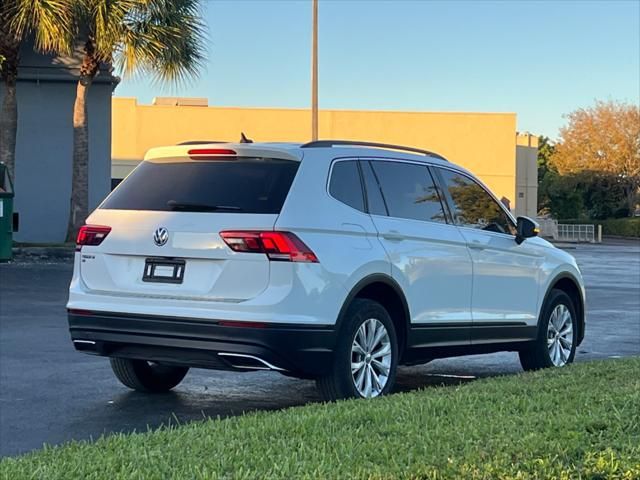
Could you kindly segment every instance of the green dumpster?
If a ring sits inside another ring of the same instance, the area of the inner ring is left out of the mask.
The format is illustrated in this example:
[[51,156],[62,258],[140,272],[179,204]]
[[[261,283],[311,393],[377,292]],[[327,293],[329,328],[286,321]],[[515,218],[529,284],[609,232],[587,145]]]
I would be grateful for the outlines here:
[[12,240],[14,228],[13,201],[14,197],[14,192],[12,183],[5,165],[0,163],[0,261],[7,261],[11,259],[12,255]]

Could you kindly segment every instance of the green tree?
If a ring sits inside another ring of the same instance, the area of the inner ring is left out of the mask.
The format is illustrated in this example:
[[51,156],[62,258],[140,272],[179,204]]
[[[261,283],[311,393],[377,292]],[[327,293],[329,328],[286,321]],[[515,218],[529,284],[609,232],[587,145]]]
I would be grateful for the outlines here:
[[15,178],[15,153],[18,119],[18,112],[16,86],[20,56],[20,47],[28,38],[33,37],[35,49],[41,52],[66,53],[71,52],[73,8],[71,0],[0,0],[0,76],[4,85],[4,96],[0,114],[0,161],[6,165],[11,178]]
[[[538,175],[538,183],[539,187],[538,192],[538,203],[537,208],[538,212],[550,211],[550,206],[551,200],[549,196],[548,190],[550,175],[558,174],[555,168],[551,163],[551,158],[555,150],[555,145],[547,136],[538,136],[538,143],[537,167]],[[548,177],[547,181],[544,180]]]
[[538,153],[537,157],[538,175],[538,182],[541,182],[547,172],[554,169],[550,162],[552,156],[555,150],[555,145],[548,137],[544,136],[538,136]]
[[626,191],[629,187],[625,179],[617,175],[607,174],[600,172],[587,171],[577,175],[583,194],[584,206],[587,216],[591,219],[605,219],[614,217],[629,216],[629,210]]
[[89,89],[102,64],[113,65],[126,76],[138,73],[154,78],[158,81],[176,82],[196,76],[204,60],[205,26],[202,19],[198,0],[76,0],[77,5],[76,20],[77,30],[83,45],[83,56],[73,113],[73,172],[71,201],[67,240],[72,242],[88,214],[88,166],[89,152],[88,121],[86,100]]
[[560,130],[560,139],[551,158],[551,162],[561,175],[578,174],[590,171],[603,176],[614,176],[620,178],[620,186],[624,189],[628,211],[631,215],[640,195],[640,106],[611,101],[607,102],[599,101],[592,107],[577,110],[568,114],[568,124]]
[[557,173],[556,171],[550,170],[544,177],[538,190],[542,191],[548,200],[543,209],[552,215],[553,218],[561,220],[581,218],[584,213],[584,208],[583,191],[580,184],[575,176],[571,175],[564,176]]

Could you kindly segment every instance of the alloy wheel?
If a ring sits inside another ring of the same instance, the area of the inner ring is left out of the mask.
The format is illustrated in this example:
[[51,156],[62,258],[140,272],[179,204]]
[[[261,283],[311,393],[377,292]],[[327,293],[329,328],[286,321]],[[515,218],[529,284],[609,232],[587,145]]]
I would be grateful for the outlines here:
[[547,344],[549,352],[549,356],[554,366],[559,367],[566,365],[572,352],[573,342],[573,320],[568,307],[563,304],[558,304],[552,312],[548,323],[547,338]]
[[392,359],[392,348],[389,333],[382,322],[373,317],[364,321],[357,330],[352,344],[351,355],[351,371],[355,388],[362,397],[372,398],[381,394],[388,381]]

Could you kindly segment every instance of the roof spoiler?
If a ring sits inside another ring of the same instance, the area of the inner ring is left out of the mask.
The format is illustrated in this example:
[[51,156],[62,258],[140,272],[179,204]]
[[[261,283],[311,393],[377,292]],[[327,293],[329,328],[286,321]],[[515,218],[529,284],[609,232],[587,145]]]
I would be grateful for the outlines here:
[[175,144],[178,146],[198,145],[205,144],[212,144],[229,143],[227,142],[222,141],[204,140],[189,140],[191,141],[186,141]]

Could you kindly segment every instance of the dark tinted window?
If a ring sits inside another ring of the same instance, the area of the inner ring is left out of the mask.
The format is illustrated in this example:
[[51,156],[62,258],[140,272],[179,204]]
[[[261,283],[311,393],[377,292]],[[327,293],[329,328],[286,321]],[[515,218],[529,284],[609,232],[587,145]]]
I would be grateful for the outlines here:
[[111,190],[113,191],[122,181],[122,179],[111,178]]
[[364,200],[358,165],[356,161],[338,161],[333,166],[329,190],[331,195],[338,200],[348,205],[361,211],[364,211]]
[[369,214],[382,215],[386,216],[388,213],[381,193],[379,184],[376,178],[369,161],[362,161],[361,164],[366,191],[368,210]]
[[515,234],[514,226],[507,215],[499,205],[484,188],[468,177],[445,169],[439,169],[453,204],[452,205],[453,213],[459,224],[469,227],[502,233]]
[[104,202],[101,209],[147,210],[164,211],[168,210],[209,211],[274,214],[279,213],[286,197],[298,167],[298,162],[284,160],[240,158],[235,160],[172,162],[144,162],[133,171]]
[[389,215],[394,217],[446,223],[446,221],[439,195],[426,166],[397,162],[373,161],[372,164],[376,175],[380,183],[386,204],[389,211]]

